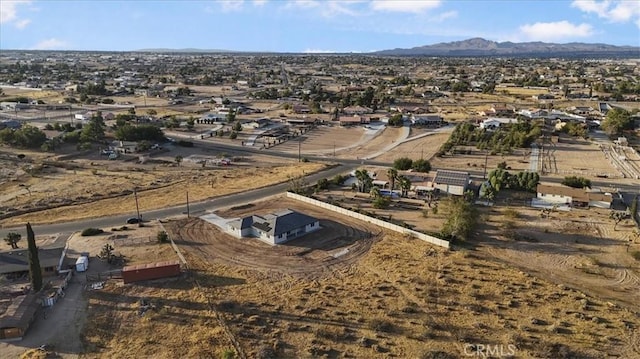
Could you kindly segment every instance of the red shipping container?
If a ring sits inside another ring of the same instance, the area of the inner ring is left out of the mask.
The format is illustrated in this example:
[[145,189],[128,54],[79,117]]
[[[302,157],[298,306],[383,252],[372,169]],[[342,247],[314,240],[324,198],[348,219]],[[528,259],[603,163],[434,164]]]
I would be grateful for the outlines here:
[[180,265],[179,261],[167,261],[163,262],[159,262],[129,266],[124,267],[122,271],[122,276],[124,284],[140,281],[171,277],[180,275]]

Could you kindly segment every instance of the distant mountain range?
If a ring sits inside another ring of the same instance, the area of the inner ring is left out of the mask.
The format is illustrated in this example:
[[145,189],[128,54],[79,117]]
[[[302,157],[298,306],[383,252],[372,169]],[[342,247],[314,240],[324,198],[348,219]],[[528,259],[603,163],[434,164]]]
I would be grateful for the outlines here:
[[370,54],[378,55],[401,56],[459,56],[463,57],[482,56],[492,56],[519,57],[523,56],[538,57],[574,57],[583,56],[606,57],[616,56],[631,57],[640,57],[640,47],[628,46],[617,46],[605,44],[573,43],[562,44],[538,42],[526,42],[520,43],[491,41],[480,38],[474,38],[466,40],[429,45],[405,49],[399,48],[374,52]]
[[147,49],[141,49],[133,51],[135,52],[139,52],[162,53],[232,53],[236,51],[214,49],[208,49],[186,48],[181,49],[161,48],[151,48]]

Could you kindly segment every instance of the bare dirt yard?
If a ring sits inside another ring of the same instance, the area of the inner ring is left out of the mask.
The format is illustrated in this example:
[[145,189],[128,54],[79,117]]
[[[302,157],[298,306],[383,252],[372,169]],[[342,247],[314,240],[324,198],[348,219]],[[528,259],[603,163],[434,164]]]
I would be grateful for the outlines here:
[[557,283],[577,288],[608,301],[632,308],[640,302],[640,261],[633,256],[640,256],[640,237],[634,236],[632,223],[626,221],[618,224],[614,231],[614,222],[608,218],[610,210],[592,209],[574,209],[570,212],[555,212],[548,218],[541,218],[539,209],[512,206],[486,210],[483,215],[483,234],[479,250],[510,265]]
[[[263,261],[263,253],[250,247],[247,253],[236,253],[246,259],[241,262],[230,261],[209,250],[197,232],[179,230],[180,246],[208,298],[244,352],[251,357],[350,357],[461,357],[478,343],[503,346],[505,351],[512,345],[515,357],[562,357],[597,358],[607,354],[629,357],[637,356],[639,336],[636,330],[640,325],[640,318],[628,310],[570,288],[530,275],[490,258],[482,252],[464,251],[442,251],[424,242],[385,232],[359,260],[314,277],[300,276],[288,272],[289,258],[282,258],[283,268],[266,268],[248,263]],[[171,228],[181,227],[183,222],[176,222]]]
[[[361,142],[365,137],[365,130],[361,127],[322,126],[320,126],[303,135],[300,145],[302,153],[325,154],[333,154],[334,145],[336,150],[336,155],[340,155],[344,152],[350,152],[349,148],[356,144]],[[272,148],[277,151],[294,152],[298,152],[298,139],[293,139]]]
[[[450,135],[450,133],[431,133],[431,134],[402,143],[381,155],[375,158],[378,161],[387,161],[392,162],[396,159],[402,157],[407,157],[415,160],[423,158],[424,159],[431,160],[444,142],[446,142]],[[412,130],[411,137],[421,134],[421,132]]]
[[[36,153],[27,153],[26,159],[17,159],[13,153],[3,153],[0,161],[3,165],[0,175],[0,195],[1,211],[7,218],[0,221],[3,226],[9,226],[28,221],[35,223],[49,223],[133,212],[132,201],[133,189],[137,187],[140,210],[156,209],[185,203],[184,195],[176,196],[188,189],[190,200],[195,201],[286,181],[290,178],[321,169],[324,165],[316,163],[289,164],[283,163],[252,162],[239,166],[204,168],[200,166],[178,166],[164,161],[145,164],[76,158],[71,160],[47,159]],[[20,215],[14,215],[21,212],[32,212]]]

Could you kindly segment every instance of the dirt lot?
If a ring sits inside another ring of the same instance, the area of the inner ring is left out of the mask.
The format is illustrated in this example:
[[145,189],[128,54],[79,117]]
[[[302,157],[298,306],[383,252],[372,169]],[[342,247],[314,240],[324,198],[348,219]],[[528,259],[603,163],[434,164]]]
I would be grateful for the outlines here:
[[632,257],[632,253],[640,250],[640,238],[633,238],[633,224],[623,221],[614,231],[614,223],[608,218],[609,210],[604,210],[592,208],[587,210],[575,209],[570,212],[554,212],[549,220],[540,218],[540,210],[523,207],[504,207],[498,209],[484,211],[483,241],[480,250],[513,266],[535,274],[557,283],[581,289],[591,294],[632,308],[640,302],[640,262]]
[[[375,158],[378,161],[387,161],[392,162],[396,159],[402,157],[408,157],[414,160],[422,158],[429,160],[431,160],[443,143],[446,142],[449,137],[450,133],[434,133],[424,137],[418,138],[414,140],[408,141],[401,144],[389,151]],[[412,130],[412,137],[421,133],[420,132]]]
[[[301,146],[301,153],[316,153],[333,154],[334,144],[337,156],[344,151],[348,152],[351,150],[343,150],[359,142],[365,137],[364,130],[362,127],[319,126],[319,127],[305,134]],[[298,141],[295,139],[273,147],[275,151],[298,152]]]
[[[515,345],[515,357],[558,357],[564,352],[583,358],[599,357],[605,353],[631,357],[638,355],[638,334],[627,329],[640,327],[640,319],[625,310],[566,287],[556,285],[486,258],[482,253],[466,252],[443,252],[423,242],[385,233],[384,238],[374,244],[366,255],[356,262],[315,279],[286,275],[286,271],[268,272],[242,264],[227,262],[195,245],[181,245],[190,263],[200,271],[196,276],[202,282],[208,297],[216,306],[236,339],[250,358],[266,353],[276,353],[275,357],[393,357],[416,358],[440,351],[448,353],[453,357],[461,357],[475,342],[499,345]],[[260,262],[261,255],[255,252],[253,259]]]
[[139,188],[138,196],[141,211],[185,203],[180,195],[176,201],[176,192],[183,193],[188,187],[190,200],[195,201],[285,181],[290,177],[312,172],[322,168],[323,164],[309,163],[290,165],[285,164],[251,163],[241,166],[206,168],[191,166],[178,166],[164,162],[141,165],[137,163],[82,159],[64,160],[49,159],[46,163],[42,155],[34,154],[26,160],[18,161],[11,155],[5,153],[0,160],[4,166],[0,172],[2,212],[7,213],[23,210],[44,209],[53,206],[57,208],[6,218],[0,224],[8,226],[29,221],[33,223],[46,223],[134,212],[132,191],[135,186]]
[[234,218],[252,214],[266,214],[274,211],[290,208],[318,218],[322,229],[279,246],[271,246],[258,240],[240,239],[223,232],[214,225],[199,219],[171,222],[165,226],[179,246],[185,246],[219,263],[241,266],[266,273],[275,272],[287,276],[313,278],[324,276],[335,270],[346,266],[356,261],[367,252],[372,243],[379,239],[381,232],[378,227],[367,224],[285,198],[280,196],[276,201],[278,208],[274,208],[274,201],[261,202],[235,209],[217,212],[222,218]]

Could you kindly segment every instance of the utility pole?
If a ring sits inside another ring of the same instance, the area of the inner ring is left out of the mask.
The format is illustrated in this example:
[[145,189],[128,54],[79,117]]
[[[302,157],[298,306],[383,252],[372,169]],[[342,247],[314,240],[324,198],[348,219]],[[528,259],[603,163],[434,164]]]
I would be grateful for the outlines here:
[[336,145],[334,140],[333,149],[333,156],[335,159],[336,155]]
[[298,147],[298,162],[301,162],[301,137],[299,137],[298,144],[299,144]]
[[141,227],[142,225],[142,220],[140,214],[138,200],[137,194],[137,190],[138,189],[134,188],[134,196],[136,205],[136,209],[138,221],[138,226]]
[[420,159],[423,160],[424,159],[423,156],[423,145],[421,145],[421,155]]
[[186,192],[186,204],[187,218],[190,218],[189,200],[189,198],[188,189]]

